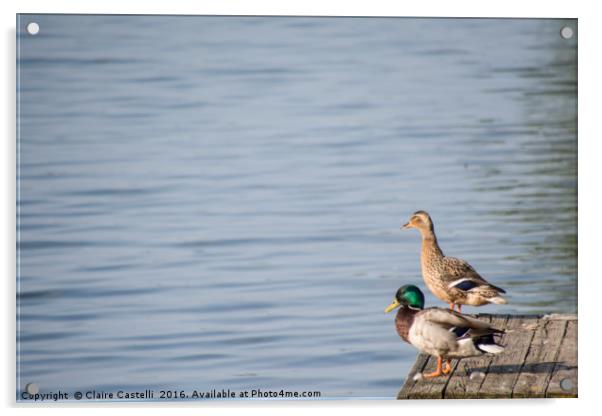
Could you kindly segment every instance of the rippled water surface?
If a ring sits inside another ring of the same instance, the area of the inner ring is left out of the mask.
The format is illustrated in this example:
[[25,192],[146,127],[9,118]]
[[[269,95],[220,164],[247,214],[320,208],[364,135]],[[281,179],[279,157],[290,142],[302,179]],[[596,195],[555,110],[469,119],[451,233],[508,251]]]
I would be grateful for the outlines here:
[[[323,397],[394,397],[417,354],[395,334],[392,315],[382,314],[400,284],[422,284],[419,262],[419,237],[415,230],[401,231],[398,226],[417,208],[431,212],[444,253],[467,259],[483,276],[508,290],[509,305],[465,309],[471,312],[527,313],[576,311],[576,174],[576,39],[562,40],[559,28],[577,21],[541,20],[80,16],[21,16],[19,21],[18,264],[18,388],[35,381],[43,392],[60,389],[216,389],[320,390]],[[33,19],[41,24],[38,36],[25,35],[24,26]],[[444,306],[428,292],[427,304]]]

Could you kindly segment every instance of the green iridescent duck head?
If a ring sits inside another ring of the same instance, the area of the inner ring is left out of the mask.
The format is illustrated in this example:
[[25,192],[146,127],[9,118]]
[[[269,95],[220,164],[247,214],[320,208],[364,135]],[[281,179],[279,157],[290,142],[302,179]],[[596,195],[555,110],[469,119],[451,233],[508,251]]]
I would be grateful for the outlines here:
[[400,306],[408,307],[414,309],[423,309],[425,300],[422,292],[417,286],[413,285],[405,285],[399,288],[392,303],[385,309],[385,313],[389,312]]

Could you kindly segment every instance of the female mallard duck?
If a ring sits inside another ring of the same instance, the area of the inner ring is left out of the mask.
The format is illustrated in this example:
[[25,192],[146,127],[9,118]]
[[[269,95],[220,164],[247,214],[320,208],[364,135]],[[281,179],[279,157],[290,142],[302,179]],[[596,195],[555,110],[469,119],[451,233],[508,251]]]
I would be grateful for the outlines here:
[[419,230],[422,236],[421,265],[423,278],[427,286],[435,296],[450,304],[450,309],[454,310],[456,304],[459,312],[462,305],[480,306],[489,303],[502,304],[508,303],[499,293],[506,293],[503,289],[489,283],[484,279],[464,260],[445,256],[439,246],[434,230],[434,226],[429,214],[424,211],[417,211],[402,228],[415,228]]
[[[437,368],[433,373],[424,374],[423,377],[434,377],[451,373],[451,359],[456,359],[482,355],[488,353],[501,353],[505,348],[495,343],[493,336],[505,332],[492,327],[487,323],[452,310],[437,308],[430,308],[424,309],[424,296],[420,289],[413,285],[406,285],[399,288],[392,303],[385,310],[385,314],[398,307],[400,307],[395,320],[397,332],[401,338],[423,352],[438,357]],[[444,367],[442,359],[447,359]]]

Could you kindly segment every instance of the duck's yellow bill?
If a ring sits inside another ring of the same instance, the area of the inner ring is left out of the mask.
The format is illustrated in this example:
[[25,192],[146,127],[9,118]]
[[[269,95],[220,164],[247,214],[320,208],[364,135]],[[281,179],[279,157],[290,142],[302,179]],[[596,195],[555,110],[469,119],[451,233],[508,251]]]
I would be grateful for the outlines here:
[[400,306],[400,304],[396,299],[385,309],[385,313],[387,313]]

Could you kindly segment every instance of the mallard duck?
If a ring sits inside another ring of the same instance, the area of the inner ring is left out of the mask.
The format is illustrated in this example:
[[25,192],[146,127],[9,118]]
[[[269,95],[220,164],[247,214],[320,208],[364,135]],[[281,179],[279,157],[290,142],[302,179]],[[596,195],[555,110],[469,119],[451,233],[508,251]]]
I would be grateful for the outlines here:
[[470,264],[463,260],[445,256],[439,246],[434,230],[434,226],[430,216],[424,211],[416,211],[402,228],[415,228],[419,230],[422,236],[421,265],[423,278],[427,286],[435,296],[448,303],[453,311],[456,305],[460,313],[462,305],[480,306],[489,303],[500,304],[508,303],[499,293],[506,293],[502,288],[490,284],[478,274]]
[[[424,296],[421,290],[413,285],[405,285],[398,290],[392,303],[385,310],[386,314],[399,306],[395,321],[397,333],[406,342],[414,346],[420,351],[437,357],[437,367],[434,372],[422,375],[427,378],[440,376],[451,372],[451,359],[457,359],[482,355],[489,353],[497,354],[503,351],[504,347],[495,343],[494,336],[505,332],[492,327],[487,323],[452,310],[439,308],[430,308],[424,309]],[[442,365],[445,358],[445,366]]]

